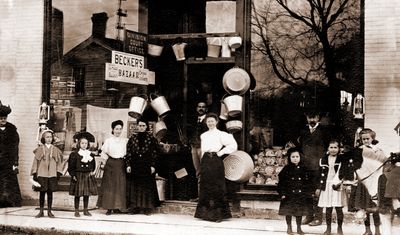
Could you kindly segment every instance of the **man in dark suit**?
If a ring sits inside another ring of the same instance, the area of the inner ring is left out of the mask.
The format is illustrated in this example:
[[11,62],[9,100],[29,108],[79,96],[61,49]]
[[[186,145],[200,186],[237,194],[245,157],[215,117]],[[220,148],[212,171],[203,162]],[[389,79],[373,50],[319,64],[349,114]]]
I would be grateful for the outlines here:
[[[201,101],[197,103],[196,111],[196,115],[192,119],[191,128],[187,129],[190,136],[190,141],[192,157],[193,164],[196,172],[197,181],[199,186],[200,178],[200,165],[201,157],[200,139],[200,135],[204,132],[208,130],[207,126],[205,123],[205,119],[204,119],[208,110],[207,107],[206,103],[202,101]],[[197,201],[197,199],[195,199],[191,201]]]
[[[310,110],[305,113],[306,117],[308,123],[305,128],[301,130],[297,145],[301,148],[305,157],[305,164],[309,171],[311,179],[311,186],[314,193],[319,185],[319,162],[320,158],[324,155],[327,149],[331,136],[329,129],[325,126],[321,125],[320,120],[320,114],[314,110]],[[308,216],[304,219],[303,224],[308,224],[311,226],[317,226],[322,224],[322,208],[318,207],[318,202],[319,196],[314,194],[312,199],[313,201],[313,216]]]

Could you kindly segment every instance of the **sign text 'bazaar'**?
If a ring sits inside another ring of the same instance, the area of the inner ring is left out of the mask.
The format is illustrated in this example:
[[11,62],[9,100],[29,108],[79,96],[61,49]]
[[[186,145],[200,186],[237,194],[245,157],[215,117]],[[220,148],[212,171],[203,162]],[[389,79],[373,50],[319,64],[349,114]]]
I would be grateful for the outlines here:
[[111,81],[122,82],[136,84],[146,85],[151,84],[155,84],[155,76],[154,72],[147,70],[149,69],[137,68],[133,67],[124,65],[110,63],[106,63],[105,79]]
[[144,58],[145,57],[136,55],[113,50],[112,52],[112,56],[111,63],[113,64],[131,67],[133,68],[144,69]]

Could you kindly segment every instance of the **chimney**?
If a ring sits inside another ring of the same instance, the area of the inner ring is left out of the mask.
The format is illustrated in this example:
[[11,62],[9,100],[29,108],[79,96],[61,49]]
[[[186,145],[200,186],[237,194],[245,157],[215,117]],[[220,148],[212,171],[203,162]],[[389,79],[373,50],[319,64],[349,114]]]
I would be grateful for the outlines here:
[[107,13],[105,12],[100,12],[102,13],[97,13],[93,14],[91,18],[92,22],[92,36],[96,38],[105,38],[106,30],[106,26],[108,18]]

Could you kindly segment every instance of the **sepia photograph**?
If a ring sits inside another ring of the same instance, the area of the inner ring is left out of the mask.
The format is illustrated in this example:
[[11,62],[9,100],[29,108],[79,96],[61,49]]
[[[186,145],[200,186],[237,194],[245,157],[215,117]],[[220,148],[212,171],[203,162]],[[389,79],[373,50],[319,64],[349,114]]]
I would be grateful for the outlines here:
[[397,51],[399,39],[400,2],[396,0],[46,0],[0,0],[0,163],[0,234],[39,235],[65,234],[200,235],[316,234],[327,235],[400,235],[400,55]]

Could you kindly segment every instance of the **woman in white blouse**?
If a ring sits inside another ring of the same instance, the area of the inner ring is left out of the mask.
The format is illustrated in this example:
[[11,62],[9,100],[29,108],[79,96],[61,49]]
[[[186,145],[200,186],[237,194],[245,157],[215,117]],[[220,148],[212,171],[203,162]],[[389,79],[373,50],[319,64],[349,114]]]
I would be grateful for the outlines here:
[[210,221],[219,222],[223,219],[231,218],[231,213],[229,209],[229,205],[225,198],[226,189],[224,167],[221,157],[227,154],[229,154],[237,150],[237,143],[232,135],[218,129],[217,126],[219,120],[217,115],[214,113],[208,113],[205,118],[207,126],[209,130],[200,136],[201,142],[202,159],[200,165],[200,179],[199,202],[196,209],[195,217],[198,218]]
[[119,212],[126,209],[126,183],[125,162],[126,148],[128,140],[127,138],[121,136],[123,128],[123,121],[118,120],[111,123],[113,136],[105,140],[105,141],[101,149],[102,150],[101,155],[106,161],[104,172],[102,179],[101,188],[97,204],[97,206],[107,210],[106,215],[110,215],[112,211]]

